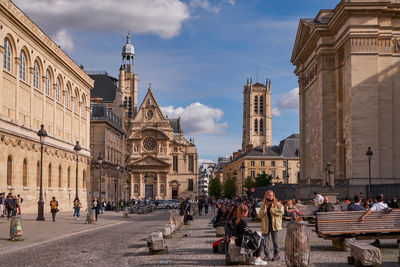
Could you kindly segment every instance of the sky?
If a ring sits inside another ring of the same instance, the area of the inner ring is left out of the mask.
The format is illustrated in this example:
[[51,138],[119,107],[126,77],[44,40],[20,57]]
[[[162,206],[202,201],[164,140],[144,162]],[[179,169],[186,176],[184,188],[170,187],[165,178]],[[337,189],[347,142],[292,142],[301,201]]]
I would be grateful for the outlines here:
[[297,78],[293,72],[295,68],[290,60],[300,18],[316,17],[320,9],[334,8],[340,0],[133,0],[13,0],[17,5],[79,65],[83,65],[87,71],[107,71],[111,76],[118,77],[118,71],[121,64],[121,50],[126,40],[127,31],[131,33],[136,54],[135,59],[135,71],[138,76],[138,106],[141,104],[150,82],[156,98],[164,113],[171,118],[181,116],[185,137],[194,139],[197,146],[200,162],[211,160],[216,161],[220,156],[226,157],[241,148],[242,128],[243,88],[248,77],[263,84],[268,77],[272,82],[272,139],[274,144],[294,133],[299,133],[298,88]]

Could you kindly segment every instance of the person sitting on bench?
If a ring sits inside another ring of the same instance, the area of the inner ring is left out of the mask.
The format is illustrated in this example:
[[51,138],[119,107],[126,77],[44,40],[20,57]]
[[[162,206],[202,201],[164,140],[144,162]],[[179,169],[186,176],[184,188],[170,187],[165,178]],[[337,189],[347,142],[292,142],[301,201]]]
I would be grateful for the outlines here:
[[[376,211],[383,210],[388,208],[388,206],[387,204],[383,202],[383,194],[382,196],[381,194],[377,196],[376,199],[377,202],[373,204],[371,208],[358,220],[361,222],[363,222],[364,221],[366,216],[368,216],[371,212]],[[374,245],[380,245],[380,241],[377,239],[371,244]]]
[[324,197],[324,201],[320,206],[318,210],[315,212],[330,212],[334,211],[334,208],[332,204],[328,202],[328,198],[326,197]]
[[352,204],[348,206],[347,210],[350,211],[364,211],[367,209],[361,205],[361,200],[359,196],[357,195],[355,195],[354,198],[354,203],[352,203]]

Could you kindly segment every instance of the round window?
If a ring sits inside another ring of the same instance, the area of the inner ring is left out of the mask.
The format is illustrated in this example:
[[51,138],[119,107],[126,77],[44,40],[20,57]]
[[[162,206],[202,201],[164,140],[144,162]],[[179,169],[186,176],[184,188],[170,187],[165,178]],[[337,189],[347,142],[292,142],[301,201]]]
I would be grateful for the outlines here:
[[146,114],[147,118],[150,119],[153,117],[153,111],[152,110],[148,110]]
[[143,145],[145,149],[150,151],[155,149],[156,147],[156,140],[152,137],[146,137],[143,142]]

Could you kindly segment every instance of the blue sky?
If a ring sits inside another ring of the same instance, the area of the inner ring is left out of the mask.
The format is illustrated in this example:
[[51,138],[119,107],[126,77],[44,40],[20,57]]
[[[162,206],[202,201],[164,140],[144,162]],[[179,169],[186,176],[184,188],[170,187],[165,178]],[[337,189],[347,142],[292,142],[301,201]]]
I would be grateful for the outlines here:
[[272,79],[272,105],[274,113],[272,124],[273,143],[278,144],[280,140],[299,131],[297,95],[294,89],[298,87],[297,78],[293,73],[294,67],[290,61],[299,19],[306,17],[315,17],[320,9],[334,8],[338,4],[339,0],[176,0],[104,0],[100,1],[90,0],[77,2],[72,0],[15,0],[17,4],[79,64],[84,65],[86,70],[106,70],[110,75],[118,77],[118,70],[121,63],[121,49],[125,42],[127,31],[131,31],[136,52],[135,69],[139,79],[138,101],[140,105],[150,82],[160,106],[171,117],[181,115],[186,137],[194,137],[197,145],[200,159],[216,160],[220,156],[228,156],[241,147],[242,121],[242,93],[247,77],[252,77],[253,81],[265,82],[266,77]]

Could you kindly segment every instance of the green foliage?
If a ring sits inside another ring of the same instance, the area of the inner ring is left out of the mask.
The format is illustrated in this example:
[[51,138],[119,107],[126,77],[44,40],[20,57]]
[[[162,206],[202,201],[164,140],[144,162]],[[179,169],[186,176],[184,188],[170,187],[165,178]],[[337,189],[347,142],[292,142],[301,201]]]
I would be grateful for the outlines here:
[[212,177],[210,180],[209,187],[209,196],[213,196],[217,199],[219,199],[221,197],[222,191],[222,186],[219,178],[218,177],[216,178]]
[[254,188],[255,186],[255,180],[253,178],[249,177],[247,177],[244,183],[244,185],[245,191],[247,196],[252,196],[253,194],[253,192],[251,192],[251,188]]
[[223,189],[225,197],[229,198],[233,198],[236,194],[237,190],[236,186],[235,179],[233,176],[229,175],[225,181],[223,185]]
[[260,187],[271,186],[272,184],[272,177],[271,175],[263,174],[259,174],[255,179],[255,187]]

